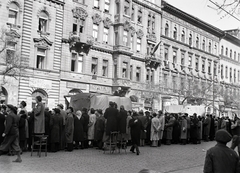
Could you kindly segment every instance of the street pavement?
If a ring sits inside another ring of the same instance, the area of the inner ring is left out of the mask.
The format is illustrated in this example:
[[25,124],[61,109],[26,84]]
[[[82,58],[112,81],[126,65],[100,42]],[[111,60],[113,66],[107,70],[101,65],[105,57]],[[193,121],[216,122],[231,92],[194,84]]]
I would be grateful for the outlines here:
[[126,153],[122,150],[120,154],[116,153],[110,155],[109,151],[103,154],[103,151],[94,149],[76,150],[72,152],[66,152],[62,151],[55,153],[48,153],[46,158],[42,152],[42,157],[38,157],[36,151],[31,158],[29,151],[22,154],[23,163],[14,163],[12,162],[17,156],[0,156],[0,173],[137,173],[143,169],[147,169],[151,170],[155,173],[202,173],[206,150],[215,145],[217,142],[202,142],[201,144],[195,145],[191,144],[185,145],[174,144],[169,146],[164,144],[160,147],[148,147],[150,146],[140,147],[140,156],[129,152],[129,146]]

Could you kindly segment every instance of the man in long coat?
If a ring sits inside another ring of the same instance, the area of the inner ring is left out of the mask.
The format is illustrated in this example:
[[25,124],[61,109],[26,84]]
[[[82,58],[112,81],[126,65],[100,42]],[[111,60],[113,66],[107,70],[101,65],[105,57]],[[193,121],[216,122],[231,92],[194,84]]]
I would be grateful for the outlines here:
[[165,124],[166,132],[166,145],[171,145],[172,136],[174,121],[175,123],[175,117],[174,119],[173,114],[168,115],[170,116],[170,118],[167,124]]
[[128,115],[126,109],[125,111],[123,104],[122,106],[121,104],[120,109],[118,116],[118,129],[120,133],[122,138],[125,139],[126,139],[126,131],[127,127],[126,129],[127,121],[127,117]]
[[194,112],[193,117],[191,121],[191,139],[193,144],[197,144],[198,130],[198,120],[196,112],[195,114]]
[[105,119],[107,120],[106,127],[106,135],[109,136],[111,132],[116,131],[117,129],[117,123],[118,125],[117,119],[118,115],[118,111],[115,107],[114,109],[114,103],[112,102],[109,103],[109,108],[106,109],[104,115]]
[[84,143],[86,138],[84,136],[84,128],[85,120],[81,111],[77,111],[74,117],[74,134],[73,139],[75,142],[75,149],[78,149],[79,147],[79,142],[81,142],[81,149],[84,149],[85,145]]
[[96,120],[95,127],[94,139],[96,140],[98,149],[102,149],[103,145],[103,137],[105,126],[105,118],[103,116],[102,110],[97,110],[97,115],[98,115]]
[[66,142],[65,133],[66,116],[67,116],[65,111],[63,110],[64,108],[63,104],[58,104],[57,107],[60,111],[60,116],[61,116],[63,120],[63,124],[62,131],[60,135],[61,137],[60,148],[61,150],[65,149]]
[[67,151],[72,151],[73,149],[73,141],[74,125],[73,110],[72,106],[71,108],[70,106],[67,110],[67,113],[65,125],[65,134],[67,146]]
[[206,142],[209,141],[209,136],[211,124],[211,118],[210,120],[209,114],[207,114],[203,124],[204,130],[204,139]]
[[159,137],[159,133],[158,135],[160,128],[160,122],[158,118],[156,116],[158,115],[155,113],[153,113],[153,116],[151,126],[151,135],[150,140],[152,141],[152,145],[151,146],[157,147],[158,145]]
[[87,108],[83,108],[82,111],[82,116],[84,121],[83,126],[83,135],[84,141],[82,143],[84,144],[80,147],[84,148],[88,148],[89,147],[88,140],[88,130],[89,120],[89,116],[87,110]]
[[45,132],[45,116],[44,112],[45,110],[45,106],[43,105],[41,96],[37,96],[36,99],[36,104],[37,102],[36,108],[33,109],[34,115],[34,134],[44,134]]
[[158,133],[159,135],[159,139],[158,146],[161,146],[163,135],[165,124],[165,117],[162,112],[162,111],[157,112],[159,113],[160,128]]

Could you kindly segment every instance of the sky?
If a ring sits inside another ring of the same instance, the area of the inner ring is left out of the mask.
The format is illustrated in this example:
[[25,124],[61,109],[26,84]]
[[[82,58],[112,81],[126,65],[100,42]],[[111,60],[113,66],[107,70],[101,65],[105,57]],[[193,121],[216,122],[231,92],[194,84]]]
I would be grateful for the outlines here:
[[[165,1],[181,10],[206,22],[210,24],[223,30],[235,29],[240,28],[240,21],[237,20],[232,17],[228,15],[224,15],[227,13],[221,12],[219,14],[219,10],[217,10],[217,7],[208,0],[165,0]],[[211,1],[220,3],[223,1],[221,0],[213,0]],[[240,20],[240,15],[236,15],[239,19]]]

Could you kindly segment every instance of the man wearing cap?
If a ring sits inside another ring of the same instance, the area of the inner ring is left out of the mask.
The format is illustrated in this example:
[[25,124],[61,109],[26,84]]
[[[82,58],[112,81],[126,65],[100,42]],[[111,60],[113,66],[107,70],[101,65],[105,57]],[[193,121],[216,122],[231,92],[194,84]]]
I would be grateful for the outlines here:
[[4,132],[1,137],[5,137],[0,147],[0,155],[9,150],[9,148],[13,149],[16,153],[17,155],[17,159],[14,161],[12,162],[22,162],[22,160],[20,154],[21,150],[19,144],[19,131],[18,126],[20,118],[21,117],[17,116],[17,108],[12,105],[7,105],[7,110],[6,123],[6,127]]
[[237,173],[240,171],[239,168],[239,159],[237,153],[233,150],[226,146],[226,145],[230,140],[231,142],[232,137],[226,130],[222,129],[217,131],[215,137],[217,142],[216,146],[213,147],[208,150],[206,154],[204,168],[204,173]]

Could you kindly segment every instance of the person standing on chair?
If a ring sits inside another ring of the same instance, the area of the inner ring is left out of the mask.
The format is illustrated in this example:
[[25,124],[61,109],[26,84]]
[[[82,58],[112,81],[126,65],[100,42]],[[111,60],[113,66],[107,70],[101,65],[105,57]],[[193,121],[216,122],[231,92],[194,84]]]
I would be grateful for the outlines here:
[[12,162],[22,162],[22,160],[20,154],[21,150],[19,144],[19,131],[18,126],[20,118],[17,114],[17,108],[12,105],[7,105],[7,110],[6,123],[6,127],[4,132],[1,137],[5,137],[4,140],[0,146],[0,155],[9,150],[9,148],[13,149],[16,153],[17,155],[17,159]]
[[45,132],[45,113],[44,115],[45,108],[44,104],[42,102],[42,98],[41,96],[37,96],[36,99],[36,104],[37,102],[36,108],[33,109],[34,115],[34,128],[33,133],[36,134],[44,134]]
[[141,121],[137,119],[137,114],[133,114],[133,118],[129,121],[129,125],[131,129],[131,134],[132,146],[130,150],[131,152],[135,153],[135,147],[136,149],[137,155],[141,154],[140,153],[138,146],[140,145],[140,140],[141,130],[144,131],[145,131],[145,130],[143,126]]

